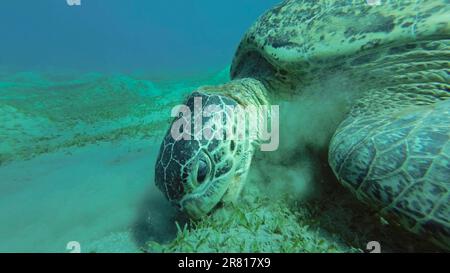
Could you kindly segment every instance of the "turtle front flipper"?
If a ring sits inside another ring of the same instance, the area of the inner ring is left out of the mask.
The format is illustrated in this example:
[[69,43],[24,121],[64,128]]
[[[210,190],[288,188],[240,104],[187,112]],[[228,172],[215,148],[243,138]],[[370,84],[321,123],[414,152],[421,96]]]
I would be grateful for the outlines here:
[[393,111],[381,111],[383,103],[389,104],[387,100],[376,100],[372,98],[369,102],[362,100],[354,106],[353,110],[339,127],[331,141],[329,153],[329,162],[339,181],[352,191],[360,200],[374,207],[389,219],[445,248],[450,250],[450,99],[444,99],[433,104],[412,106]]

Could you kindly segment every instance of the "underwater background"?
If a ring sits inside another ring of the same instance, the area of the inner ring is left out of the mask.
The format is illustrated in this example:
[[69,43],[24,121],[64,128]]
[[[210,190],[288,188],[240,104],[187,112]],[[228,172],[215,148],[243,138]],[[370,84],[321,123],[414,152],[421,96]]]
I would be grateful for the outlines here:
[[[68,252],[67,243],[73,241],[80,242],[81,252],[363,252],[369,240],[381,241],[384,251],[436,250],[414,237],[387,225],[377,215],[355,200],[339,185],[327,167],[326,160],[306,146],[295,152],[303,157],[287,157],[286,150],[256,159],[240,206],[219,208],[216,213],[193,224],[174,210],[154,184],[154,167],[161,140],[169,125],[171,108],[199,86],[220,84],[229,81],[229,69],[235,49],[246,30],[267,9],[281,1],[275,0],[232,0],[222,1],[200,0],[148,0],[81,0],[81,6],[69,6],[65,0],[7,0],[0,4],[0,197],[0,252]],[[345,104],[348,99],[346,92],[334,92],[340,96],[318,93],[303,102],[302,113],[284,127],[302,133],[298,136],[306,143],[326,144],[326,137],[315,134],[314,125],[324,121],[323,112],[335,111],[338,104],[322,102],[319,110],[314,105],[326,95],[331,101]],[[299,108],[298,104],[282,107],[285,114]],[[301,139],[286,140],[288,150]]]

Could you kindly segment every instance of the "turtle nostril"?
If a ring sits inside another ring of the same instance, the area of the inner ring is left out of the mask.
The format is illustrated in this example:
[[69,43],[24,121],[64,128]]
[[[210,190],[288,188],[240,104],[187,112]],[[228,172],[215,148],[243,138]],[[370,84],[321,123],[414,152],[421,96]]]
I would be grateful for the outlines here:
[[235,147],[235,141],[231,140],[230,143],[230,150],[233,151],[234,151]]

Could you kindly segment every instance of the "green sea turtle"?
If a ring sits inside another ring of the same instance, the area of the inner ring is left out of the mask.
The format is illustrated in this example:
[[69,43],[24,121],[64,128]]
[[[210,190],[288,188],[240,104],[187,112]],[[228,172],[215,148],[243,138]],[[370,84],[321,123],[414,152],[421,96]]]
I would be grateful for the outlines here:
[[[334,1],[287,0],[276,6],[259,18],[242,39],[234,58],[231,69],[231,82],[223,85],[199,88],[188,97],[186,105],[192,111],[196,109],[195,98],[202,98],[202,108],[215,104],[220,112],[233,105],[249,106],[274,105],[281,101],[302,96],[302,90],[335,74],[344,75],[353,81],[355,93],[352,104],[339,126],[328,133],[325,128],[316,134],[330,134],[328,154],[329,165],[340,182],[360,200],[371,206],[387,219],[422,237],[450,250],[450,61],[450,6],[447,0],[398,0],[376,2],[360,0]],[[249,139],[232,140],[174,139],[170,129],[163,141],[155,169],[155,181],[166,197],[194,218],[199,218],[212,211],[217,204],[236,200],[245,182],[252,157],[262,141]],[[203,124],[213,130],[223,123],[234,124],[237,120],[226,115],[223,119],[200,117]],[[193,119],[184,124],[195,126]]]

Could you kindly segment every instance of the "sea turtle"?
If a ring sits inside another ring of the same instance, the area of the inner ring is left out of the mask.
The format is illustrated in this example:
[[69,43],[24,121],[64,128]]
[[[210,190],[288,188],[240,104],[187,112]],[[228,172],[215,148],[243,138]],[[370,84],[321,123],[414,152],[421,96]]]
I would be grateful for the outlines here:
[[[329,132],[325,128],[316,134],[329,134],[328,163],[339,181],[361,201],[371,206],[388,220],[446,249],[450,249],[450,27],[450,6],[446,0],[401,0],[371,1],[359,0],[333,1],[287,0],[274,7],[259,18],[244,36],[237,50],[231,68],[231,82],[218,86],[201,87],[187,98],[186,107],[193,112],[197,107],[218,106],[216,112],[224,112],[222,120],[204,116],[190,121],[183,115],[175,119],[171,127],[182,120],[188,129],[196,119],[211,130],[215,130],[225,123],[234,124],[238,118],[229,118],[225,109],[230,106],[274,105],[281,101],[302,96],[302,90],[335,74],[344,75],[352,80],[355,92],[351,106],[340,124]],[[175,139],[170,128],[163,141],[155,168],[155,183],[168,199],[194,218],[199,218],[210,212],[219,204],[236,201],[246,179],[253,155],[261,143],[260,139]],[[202,98],[203,104],[196,106],[195,98]]]

